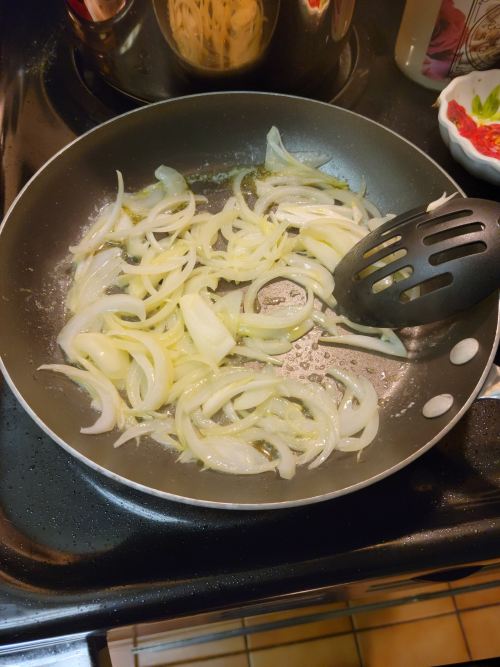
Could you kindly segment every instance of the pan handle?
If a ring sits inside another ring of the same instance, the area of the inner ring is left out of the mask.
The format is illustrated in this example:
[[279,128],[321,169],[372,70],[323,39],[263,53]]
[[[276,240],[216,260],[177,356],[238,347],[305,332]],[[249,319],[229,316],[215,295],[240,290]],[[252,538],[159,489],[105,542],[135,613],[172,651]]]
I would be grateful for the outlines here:
[[491,368],[487,378],[482,388],[477,397],[479,399],[492,398],[496,399],[500,399],[500,366],[493,364]]

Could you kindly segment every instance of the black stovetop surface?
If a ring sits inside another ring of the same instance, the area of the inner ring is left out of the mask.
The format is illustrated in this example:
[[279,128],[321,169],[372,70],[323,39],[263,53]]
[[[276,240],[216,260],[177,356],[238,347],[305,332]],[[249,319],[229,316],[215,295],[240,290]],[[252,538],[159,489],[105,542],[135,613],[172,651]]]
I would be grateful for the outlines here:
[[[406,469],[361,492],[317,505],[278,511],[252,512],[211,510],[170,503],[123,487],[80,464],[44,435],[19,406],[5,384],[0,379],[0,644],[10,642],[239,606],[276,596],[342,583],[500,557],[500,412],[494,400],[477,401],[444,440]],[[78,134],[133,104],[94,81],[87,82],[95,89],[100,86],[100,99],[82,85],[64,48],[60,14],[63,3],[36,3],[25,0],[3,5],[0,18],[2,53],[2,195],[8,205],[24,182],[50,155]],[[356,18],[363,54],[356,75],[356,87],[338,101],[406,136],[441,164],[470,196],[498,197],[498,191],[469,175],[453,161],[439,136],[433,93],[407,80],[393,63],[393,49],[403,3],[358,1]]]

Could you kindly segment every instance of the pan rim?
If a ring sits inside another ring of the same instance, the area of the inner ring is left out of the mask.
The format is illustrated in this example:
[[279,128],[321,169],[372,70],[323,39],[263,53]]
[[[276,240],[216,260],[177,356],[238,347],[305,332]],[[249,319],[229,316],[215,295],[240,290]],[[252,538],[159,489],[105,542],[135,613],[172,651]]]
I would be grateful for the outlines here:
[[[5,365],[0,350],[0,368],[11,390],[22,407],[41,429],[54,441],[80,462],[118,483],[124,484],[130,488],[167,500],[194,506],[220,509],[253,511],[257,510],[282,509],[318,503],[348,494],[369,486],[404,468],[426,452],[449,432],[462,417],[477,397],[488,375],[493,362],[500,337],[500,309],[497,305],[497,322],[495,335],[489,356],[481,375],[469,398],[453,418],[429,441],[408,457],[389,468],[367,479],[340,490],[333,491],[315,496],[290,500],[255,503],[232,503],[192,498],[163,491],[134,481],[110,470],[90,459],[66,442],[50,429],[28,404],[17,388]],[[217,92],[184,96],[156,102],[124,113],[100,124],[77,137],[54,154],[26,183],[11,203],[0,226],[0,243],[2,232],[18,202],[32,183],[53,161],[79,141],[106,126],[132,114],[143,112],[151,107],[165,106],[184,100],[197,98],[257,95],[269,98],[281,98],[304,101],[310,104],[325,106],[356,117],[394,135],[419,153],[445,176],[461,195],[465,196],[464,191],[444,169],[421,149],[403,136],[378,122],[348,109],[327,103],[303,97],[274,93],[246,91]]]
[[0,225],[0,235],[18,201],[36,178],[54,161],[62,154],[76,144],[100,129],[131,115],[164,105],[174,104],[180,101],[207,97],[236,96],[242,95],[281,98],[293,100],[300,100],[305,102],[330,108],[334,108],[342,112],[362,119],[383,129],[409,145],[434,165],[453,185],[464,198],[467,194],[454,179],[447,173],[445,169],[424,151],[405,137],[384,125],[366,116],[334,104],[300,96],[258,91],[243,91],[218,91],[181,96],[147,104],[120,114],[91,128],[71,141],[60,149],[45,162],[31,177],[22,188],[9,206]]

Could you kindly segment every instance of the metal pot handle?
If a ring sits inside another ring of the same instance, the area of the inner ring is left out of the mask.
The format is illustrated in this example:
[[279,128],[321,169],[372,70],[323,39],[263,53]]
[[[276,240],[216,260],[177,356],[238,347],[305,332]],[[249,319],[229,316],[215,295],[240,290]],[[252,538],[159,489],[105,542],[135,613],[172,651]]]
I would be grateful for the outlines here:
[[492,398],[496,399],[500,399],[500,366],[493,364],[491,368],[487,378],[482,388],[477,397],[479,399]]

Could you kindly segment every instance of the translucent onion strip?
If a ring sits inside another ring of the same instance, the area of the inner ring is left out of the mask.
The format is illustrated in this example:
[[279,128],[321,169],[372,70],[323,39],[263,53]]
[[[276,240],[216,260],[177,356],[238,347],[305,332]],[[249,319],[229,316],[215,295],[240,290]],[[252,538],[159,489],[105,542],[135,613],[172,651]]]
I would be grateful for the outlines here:
[[[179,461],[226,473],[246,475],[272,472],[290,480],[300,466],[315,468],[331,460],[335,451],[360,452],[376,438],[379,422],[376,392],[368,379],[333,368],[327,371],[341,387],[341,397],[323,385],[284,376],[283,354],[293,353],[294,344],[316,326],[319,344],[348,345],[383,354],[406,356],[404,345],[393,330],[360,326],[335,313],[333,271],[340,258],[371,229],[387,219],[361,192],[350,192],[345,182],[287,152],[276,127],[268,133],[265,168],[235,168],[226,201],[190,191],[184,175],[164,164],[155,171],[156,182],[136,192],[126,192],[122,175],[119,171],[116,199],[102,209],[79,243],[71,247],[75,273],[65,302],[70,316],[56,339],[70,364],[47,364],[40,368],[61,373],[85,388],[99,414],[94,424],[81,430],[91,435],[119,428],[114,447],[128,447],[147,438],[156,446],[175,452]],[[259,303],[259,292],[277,281],[290,281],[299,286],[298,292],[280,289],[278,300]]]

